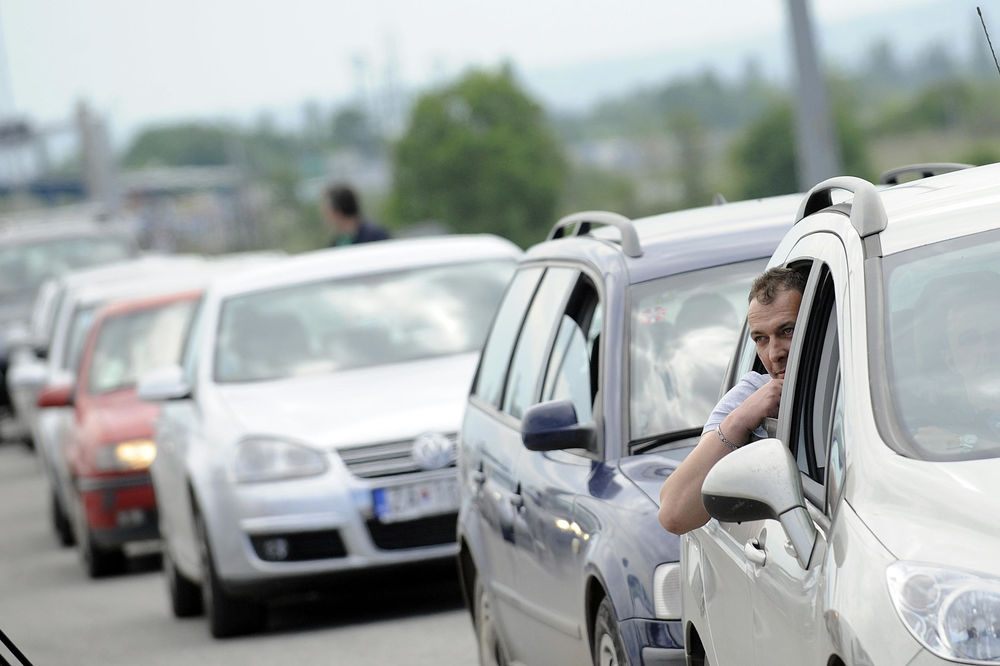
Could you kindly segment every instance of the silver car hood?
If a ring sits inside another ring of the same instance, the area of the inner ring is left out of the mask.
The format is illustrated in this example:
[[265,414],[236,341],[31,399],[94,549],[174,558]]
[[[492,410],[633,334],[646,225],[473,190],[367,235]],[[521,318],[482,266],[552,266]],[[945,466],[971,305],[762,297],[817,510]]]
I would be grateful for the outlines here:
[[324,448],[336,448],[347,445],[406,439],[428,431],[455,433],[459,428],[479,353],[461,355],[272,381],[218,385],[219,397],[229,410],[243,433],[288,437]]
[[911,459],[889,453],[884,459],[881,468],[868,468],[867,473],[855,474],[855,482],[847,490],[847,499],[878,540],[899,559],[934,563],[998,574],[996,558],[1000,550],[1000,534],[997,517],[1000,513],[1000,494],[995,491],[1000,474],[1000,458],[954,462],[929,462]]

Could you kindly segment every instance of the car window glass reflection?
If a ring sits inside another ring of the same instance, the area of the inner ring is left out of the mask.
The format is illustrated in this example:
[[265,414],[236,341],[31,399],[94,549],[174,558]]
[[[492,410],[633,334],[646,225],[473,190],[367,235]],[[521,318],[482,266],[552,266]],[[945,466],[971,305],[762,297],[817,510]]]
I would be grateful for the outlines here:
[[134,386],[138,377],[149,370],[177,362],[181,340],[192,310],[193,302],[188,301],[139,311],[107,319],[102,326],[95,344],[88,386],[90,393],[101,394]]
[[719,397],[719,391],[747,309],[746,286],[763,268],[763,262],[753,261],[717,267],[659,279],[638,285],[633,289],[631,318],[632,334],[630,356],[631,384],[630,417],[630,439],[634,441],[701,426]]
[[306,284],[237,296],[223,302],[215,349],[215,380],[221,382],[243,382],[401,362],[473,351],[481,347],[496,306],[514,268],[511,261],[493,261],[424,268],[348,279]]
[[981,235],[935,246],[933,255],[922,248],[895,256],[886,261],[886,313],[889,382],[897,416],[915,455],[941,461],[1000,456],[1000,271],[1000,241],[994,231],[985,238]]

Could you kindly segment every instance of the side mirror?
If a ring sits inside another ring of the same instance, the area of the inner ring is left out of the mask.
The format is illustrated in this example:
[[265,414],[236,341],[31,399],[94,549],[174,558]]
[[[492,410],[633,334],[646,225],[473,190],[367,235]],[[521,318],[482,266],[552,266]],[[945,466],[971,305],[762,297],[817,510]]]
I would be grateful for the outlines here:
[[27,359],[23,362],[10,366],[9,370],[8,379],[10,386],[35,391],[39,391],[48,381],[48,369],[45,364],[36,360]]
[[769,519],[780,521],[795,550],[798,561],[803,568],[807,568],[817,537],[816,530],[806,508],[798,468],[787,447],[779,439],[764,439],[747,445],[727,455],[714,465],[707,475],[702,487],[703,503],[709,514],[722,522],[738,522]]
[[569,449],[593,449],[596,439],[595,428],[593,424],[580,425],[578,421],[575,408],[570,400],[558,400],[533,405],[525,412],[522,422],[522,440],[526,448],[533,451],[545,451]]
[[188,398],[191,394],[191,387],[183,380],[183,371],[179,366],[171,365],[152,370],[142,376],[137,383],[137,394],[140,400],[151,402],[157,402]]
[[68,407],[73,405],[73,385],[69,384],[51,384],[41,389],[38,395],[37,404],[38,408],[59,407]]

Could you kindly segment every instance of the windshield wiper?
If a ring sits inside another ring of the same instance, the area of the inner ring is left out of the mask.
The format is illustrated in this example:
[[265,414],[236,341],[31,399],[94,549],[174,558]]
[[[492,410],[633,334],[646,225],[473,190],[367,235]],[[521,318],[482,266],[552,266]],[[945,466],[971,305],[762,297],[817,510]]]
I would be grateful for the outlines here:
[[702,426],[669,432],[630,442],[629,449],[630,454],[641,454],[668,444],[701,436]]

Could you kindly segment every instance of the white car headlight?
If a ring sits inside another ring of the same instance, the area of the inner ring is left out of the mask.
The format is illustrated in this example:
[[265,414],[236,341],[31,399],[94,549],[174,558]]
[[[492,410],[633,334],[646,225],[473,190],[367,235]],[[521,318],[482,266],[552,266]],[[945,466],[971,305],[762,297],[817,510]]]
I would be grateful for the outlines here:
[[328,464],[324,454],[306,446],[285,440],[260,437],[245,438],[238,444],[234,465],[235,478],[238,482],[247,483],[296,478],[318,475],[326,472]]
[[890,597],[905,626],[928,650],[945,659],[961,660],[965,663],[988,664],[1000,663],[1000,579],[960,570],[947,569],[930,565],[899,561],[889,566],[886,573]]
[[156,445],[154,441],[147,439],[138,439],[121,442],[114,445],[100,448],[95,455],[95,467],[101,471],[135,471],[147,469],[156,457]]

